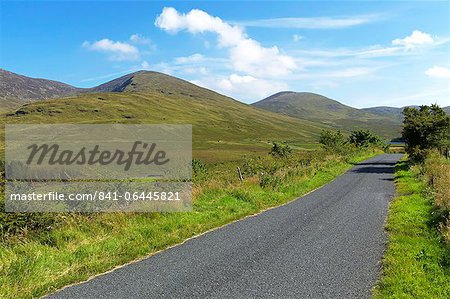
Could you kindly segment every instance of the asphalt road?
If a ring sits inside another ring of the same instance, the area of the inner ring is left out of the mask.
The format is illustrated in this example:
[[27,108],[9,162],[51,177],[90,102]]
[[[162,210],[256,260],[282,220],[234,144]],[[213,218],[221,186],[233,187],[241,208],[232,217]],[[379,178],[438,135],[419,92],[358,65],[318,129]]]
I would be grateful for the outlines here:
[[387,240],[383,230],[388,204],[394,193],[393,177],[394,167],[401,155],[384,154],[358,165],[326,186],[288,204],[229,225],[191,240],[141,261],[128,265],[84,283],[66,288],[50,297],[55,298],[264,298],[369,298],[371,289],[375,283],[379,274],[381,260]]

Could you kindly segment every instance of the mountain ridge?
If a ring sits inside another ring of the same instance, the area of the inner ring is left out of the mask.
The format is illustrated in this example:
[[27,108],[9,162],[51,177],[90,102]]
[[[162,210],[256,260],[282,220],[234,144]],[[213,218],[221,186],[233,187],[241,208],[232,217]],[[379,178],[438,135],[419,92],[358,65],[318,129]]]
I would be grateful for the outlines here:
[[[365,108],[360,109],[371,113],[374,114],[381,115],[379,116],[393,117],[401,121],[403,120],[403,109],[407,107],[415,108],[419,108],[421,106],[417,105],[409,105],[411,106],[406,106],[399,108],[397,107],[381,106]],[[448,107],[443,107],[443,110],[448,114],[450,114],[450,106],[446,106]]]
[[89,93],[120,92],[156,92],[169,95],[173,94],[184,95],[195,97],[208,95],[209,99],[221,94],[214,91],[198,86],[193,89],[193,84],[185,80],[161,73],[153,71],[137,71],[114,79],[90,88],[81,88],[57,81],[39,78],[33,78],[18,74],[2,69],[0,69],[0,99],[2,106],[9,110],[15,109],[24,104],[37,101],[55,98],[60,98]]
[[[138,93],[167,96],[172,97],[176,96],[194,99],[211,100],[220,102],[226,99],[246,105],[234,99],[176,77],[153,71],[139,71],[127,74],[91,88],[80,88],[56,81],[38,78],[31,78],[0,69],[0,99],[2,106],[2,113],[15,110],[22,106],[33,102],[56,98],[76,97],[89,94],[93,97],[100,93],[120,93],[125,94]],[[308,92],[281,91],[251,105],[256,108],[314,123],[346,131],[357,129],[370,129],[386,138],[399,137],[402,119],[402,108],[389,107],[385,106],[359,109],[345,105],[335,100],[319,94]],[[449,113],[450,107],[443,108]]]
[[273,141],[288,143],[298,148],[307,149],[316,147],[321,130],[329,127],[312,121],[298,119],[259,109],[183,80],[160,73],[150,72],[137,72],[109,81],[107,85],[100,86],[95,93],[83,93],[67,97],[48,99],[27,103],[5,114],[4,121],[9,124],[31,123],[70,123],[109,124],[113,123],[136,124],[191,124],[193,131],[193,157],[210,162],[238,159],[245,155],[253,155],[253,153],[267,154]]
[[386,138],[394,138],[400,134],[400,121],[381,116],[352,107],[343,104],[335,100],[319,94],[308,92],[303,92],[283,91],[270,96],[262,100],[252,104],[253,106],[274,112],[298,118],[326,124],[337,129],[348,131],[356,129],[370,129]]
[[16,108],[24,104],[37,100],[62,97],[74,95],[80,93],[83,89],[75,87],[71,85],[57,81],[40,78],[33,78],[11,72],[4,69],[0,69],[0,103],[2,108],[6,110]]

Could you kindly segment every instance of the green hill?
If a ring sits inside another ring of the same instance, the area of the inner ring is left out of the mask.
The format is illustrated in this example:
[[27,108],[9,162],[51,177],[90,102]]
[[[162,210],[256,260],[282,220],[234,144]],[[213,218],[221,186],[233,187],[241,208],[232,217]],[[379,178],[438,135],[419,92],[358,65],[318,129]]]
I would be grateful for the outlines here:
[[[394,107],[381,106],[379,107],[363,108],[361,110],[374,114],[385,117],[394,118],[401,122],[402,122],[404,117],[402,113],[405,107],[400,108]],[[450,114],[450,106],[448,107],[444,107],[444,112],[445,110],[447,114]],[[407,107],[415,108],[419,108],[419,106],[409,106]]]
[[[207,160],[229,160],[254,152],[267,152],[271,141],[289,142],[300,147],[310,147],[312,143],[316,143],[321,130],[327,126],[262,110],[240,102],[182,80],[163,74],[152,72],[139,72],[108,82],[99,89],[118,92],[90,93],[59,99],[52,99],[26,104],[15,111],[6,115],[6,123],[168,123],[193,124],[193,136],[194,156]],[[120,91],[116,89],[120,85]]]
[[364,108],[361,110],[384,117],[388,117],[402,121],[403,119],[403,113],[402,115],[403,108],[382,106],[378,107]]
[[393,138],[400,136],[400,123],[397,119],[370,113],[362,110],[347,106],[339,102],[317,94],[305,92],[292,92],[288,91],[275,94],[251,105],[259,108],[289,116],[321,123],[339,129],[346,131],[357,129],[369,129],[386,138]]

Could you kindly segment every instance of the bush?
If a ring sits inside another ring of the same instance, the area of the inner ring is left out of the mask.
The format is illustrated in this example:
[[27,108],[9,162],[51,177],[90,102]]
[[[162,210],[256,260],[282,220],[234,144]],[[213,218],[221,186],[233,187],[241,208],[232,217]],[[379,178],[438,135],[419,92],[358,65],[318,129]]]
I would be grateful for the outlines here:
[[245,159],[243,164],[241,168],[243,176],[244,175],[250,177],[250,176],[254,176],[264,171],[264,166],[261,159],[259,158],[247,158],[249,159]]
[[355,130],[357,131],[352,131],[349,137],[349,142],[357,147],[367,147],[377,145],[382,145],[383,143],[382,139],[378,136],[368,130]]
[[0,241],[4,241],[8,239],[9,236],[16,235],[21,235],[25,234],[30,231],[37,231],[50,230],[57,219],[53,213],[6,213],[5,210],[4,193],[3,186],[0,189],[1,194],[0,197]]
[[268,188],[275,189],[280,186],[281,182],[281,178],[275,175],[276,174],[263,173],[260,177],[259,183],[262,188]]
[[285,145],[274,142],[272,148],[270,152],[271,155],[277,158],[285,158],[289,157],[292,153],[292,149],[289,145]]
[[450,148],[450,118],[443,109],[436,105],[432,105],[430,106],[422,106],[418,109],[414,108],[406,108],[402,111],[405,117],[404,121],[404,125],[402,133],[403,138],[407,144],[406,151],[414,161],[424,161],[430,149],[437,149],[443,154],[449,155],[448,152]]
[[321,135],[320,133],[319,143],[322,144],[325,149],[337,149],[341,148],[344,144],[345,142],[345,138],[343,134],[338,130],[339,131],[326,130],[322,130]]

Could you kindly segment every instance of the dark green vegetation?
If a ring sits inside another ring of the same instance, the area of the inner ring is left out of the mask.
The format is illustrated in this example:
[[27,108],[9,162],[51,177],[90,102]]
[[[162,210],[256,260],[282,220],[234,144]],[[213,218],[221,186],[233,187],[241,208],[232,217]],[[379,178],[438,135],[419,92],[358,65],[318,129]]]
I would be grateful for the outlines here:
[[414,108],[405,108],[403,113],[405,117],[402,135],[407,145],[406,149],[410,157],[414,161],[419,162],[424,160],[430,150],[435,149],[449,158],[450,146],[450,116],[446,114],[443,109],[436,105],[432,105],[430,106],[422,106],[418,109]]
[[345,154],[359,148],[380,147],[387,151],[388,147],[384,143],[380,137],[368,130],[356,130],[351,132],[349,136],[346,137],[341,131],[323,130],[320,135],[319,142],[325,150],[335,153],[340,154]]
[[386,116],[382,116],[344,105],[336,101],[320,95],[306,92],[280,92],[253,104],[256,107],[302,119],[305,119],[325,124],[337,129],[343,130],[348,132],[352,130],[363,129],[369,129],[373,131],[384,138],[391,139],[399,136],[401,128],[401,120]]
[[272,156],[280,158],[287,158],[291,155],[293,151],[291,147],[288,145],[280,144],[276,142],[274,142],[270,153]]
[[368,130],[355,130],[357,131],[352,131],[349,137],[349,142],[354,145],[358,147],[368,147],[374,145],[382,145],[383,143],[381,138],[370,131]]
[[420,178],[420,168],[416,166],[411,168],[405,160],[396,167],[396,183],[398,196],[391,203],[386,227],[389,237],[389,246],[383,261],[383,274],[374,292],[374,298],[418,298],[443,299],[450,298],[450,248],[445,243],[437,228],[440,220],[437,216],[433,197],[428,188],[426,182]]
[[323,130],[320,135],[319,142],[321,144],[326,148],[333,150],[338,150],[344,147],[344,146],[347,142],[346,138],[345,137],[342,133],[341,131]]

